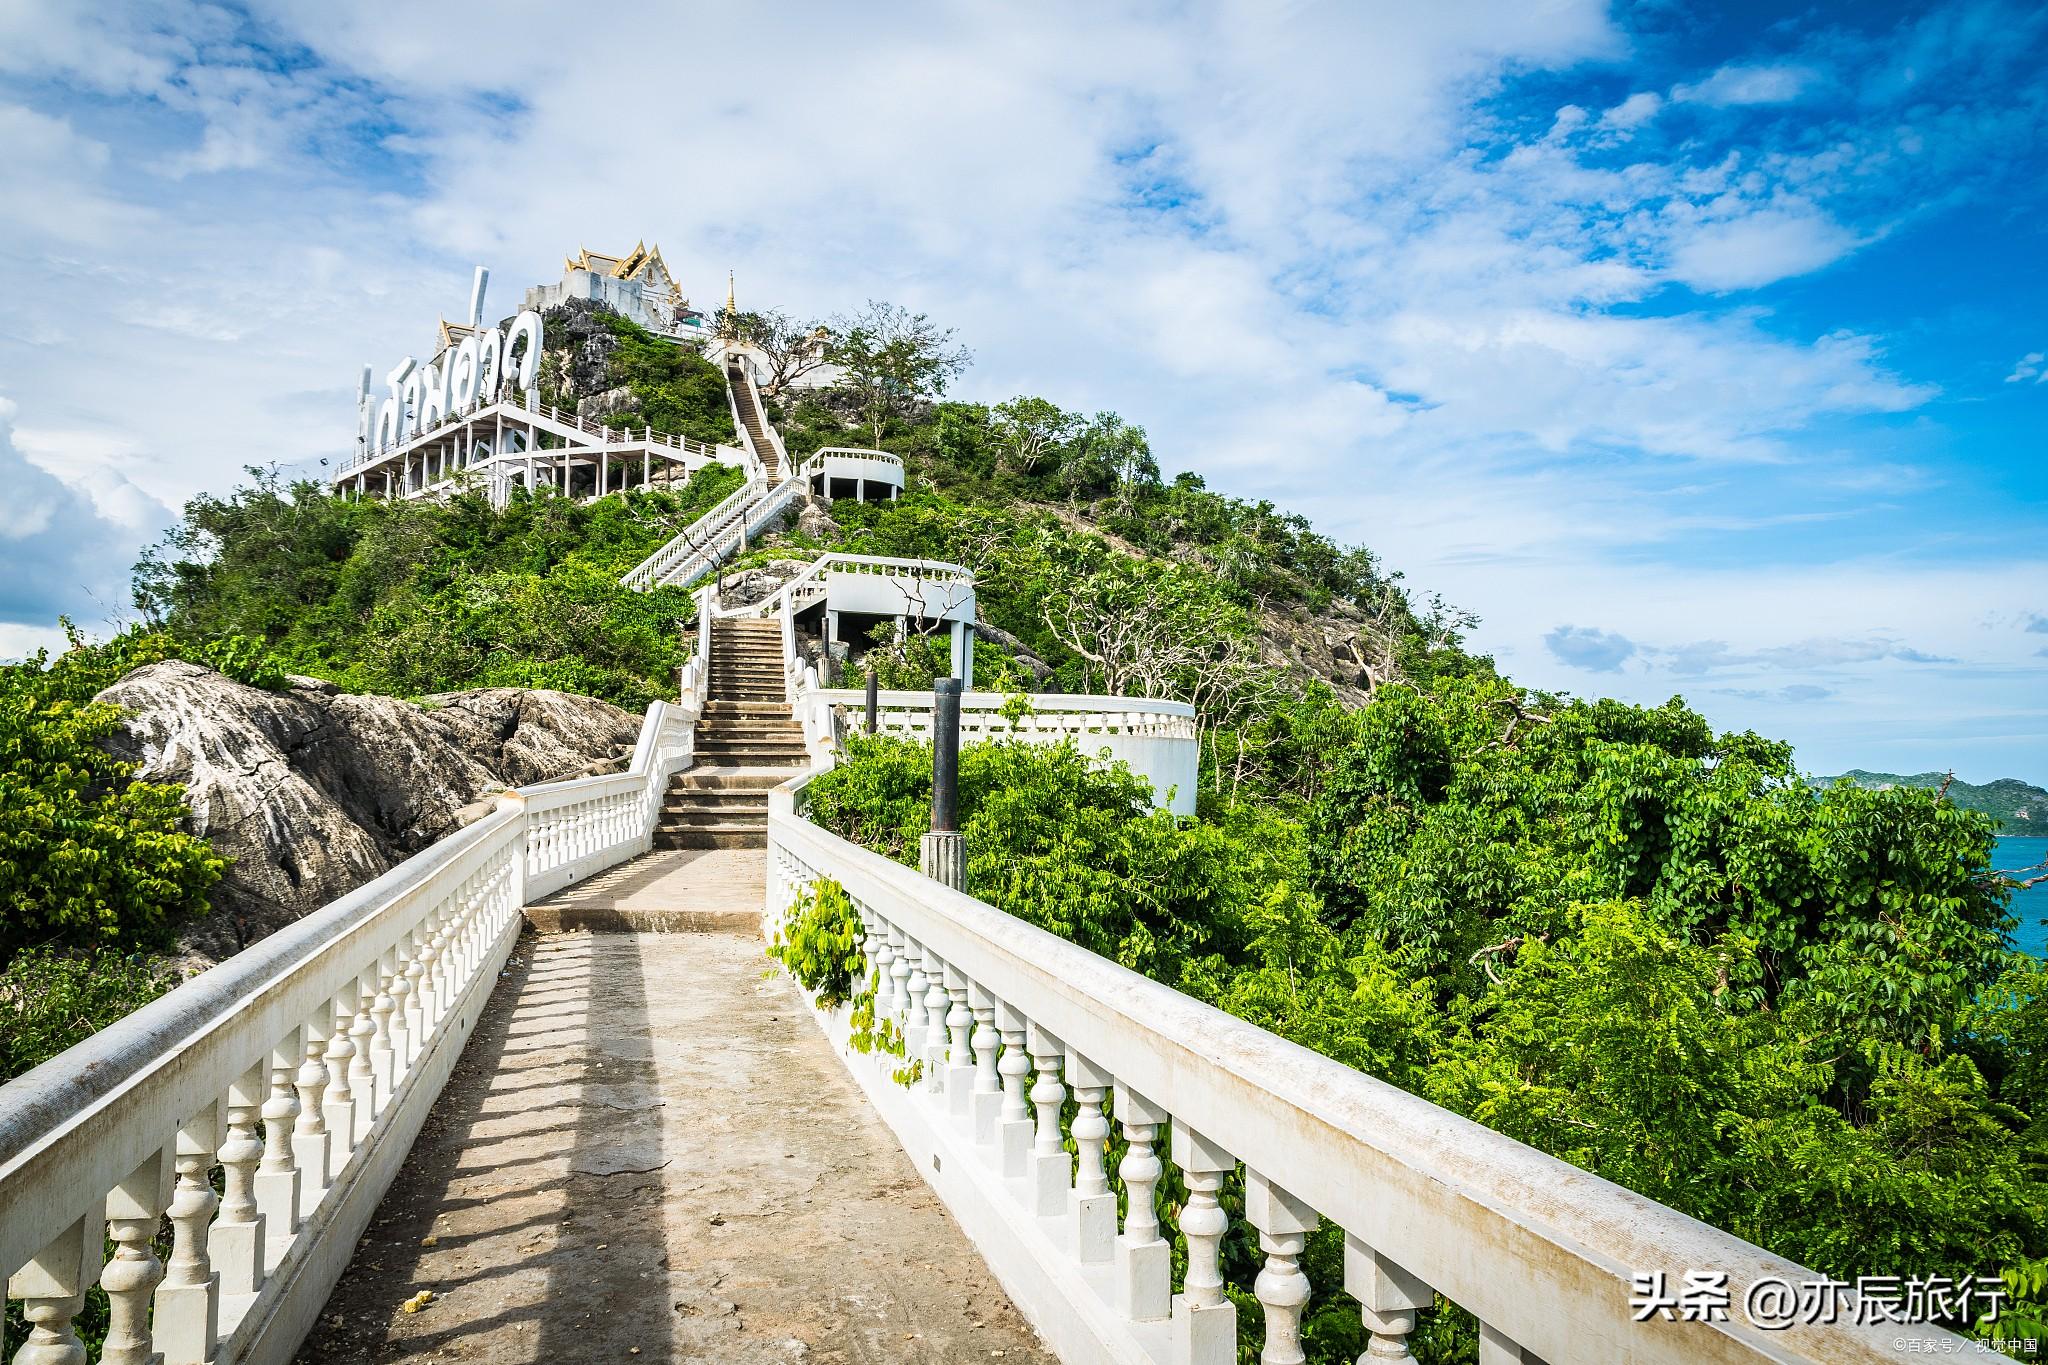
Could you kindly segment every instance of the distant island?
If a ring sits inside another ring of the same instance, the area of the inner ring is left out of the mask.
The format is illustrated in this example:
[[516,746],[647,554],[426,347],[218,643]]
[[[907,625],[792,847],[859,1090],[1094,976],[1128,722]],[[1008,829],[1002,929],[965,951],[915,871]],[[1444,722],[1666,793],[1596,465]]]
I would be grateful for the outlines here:
[[1861,788],[1879,790],[1897,786],[1939,788],[1948,781],[1948,797],[1957,807],[1984,812],[2000,821],[1999,833],[2008,836],[2048,836],[2048,790],[2015,778],[2002,778],[1980,786],[1958,780],[1950,781],[1949,774],[1937,772],[1903,775],[1854,769],[1835,777],[1817,777],[1812,780],[1821,785],[1830,785],[1846,778]]

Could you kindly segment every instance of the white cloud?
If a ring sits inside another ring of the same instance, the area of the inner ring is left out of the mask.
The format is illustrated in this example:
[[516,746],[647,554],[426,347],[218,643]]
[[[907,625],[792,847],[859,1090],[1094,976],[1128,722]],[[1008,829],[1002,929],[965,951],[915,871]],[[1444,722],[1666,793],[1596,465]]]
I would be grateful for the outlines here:
[[1604,111],[1600,121],[1602,127],[1614,130],[1633,131],[1651,122],[1661,110],[1665,101],[1656,92],[1644,91],[1632,94],[1622,102]]
[[1672,100],[1722,106],[1776,105],[1795,101],[1819,83],[1819,73],[1807,66],[1794,64],[1730,64],[1720,68],[1705,80],[1694,84],[1680,84],[1672,89]]
[[2048,361],[2048,353],[2036,351],[2024,354],[2004,380],[2005,383],[2016,383],[2030,380],[2035,383],[2048,382],[2048,365],[2043,364]]
[[1751,289],[1822,268],[1849,253],[1858,244],[1856,235],[1814,210],[1796,209],[1765,209],[1731,219],[1705,224],[1675,242],[1669,270],[1673,277],[1697,289],[1712,292]]

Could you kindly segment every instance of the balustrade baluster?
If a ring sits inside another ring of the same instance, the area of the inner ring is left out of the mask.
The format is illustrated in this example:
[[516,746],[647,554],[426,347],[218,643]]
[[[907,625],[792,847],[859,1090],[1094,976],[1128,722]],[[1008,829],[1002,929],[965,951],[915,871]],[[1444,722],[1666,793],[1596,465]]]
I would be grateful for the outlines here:
[[356,1142],[355,1089],[351,1065],[355,1052],[355,1042],[352,1035],[357,998],[357,985],[350,982],[329,1004],[334,1022],[324,1054],[329,1079],[322,1108],[330,1140],[328,1178],[330,1184],[338,1178]]
[[906,935],[904,939],[907,968],[904,978],[906,995],[904,1028],[906,1049],[905,1057],[906,1063],[922,1060],[927,1036],[926,999],[930,985],[924,969],[925,955],[922,947]]
[[1544,1365],[1540,1360],[1518,1344],[1502,1330],[1482,1321],[1480,1328],[1478,1365]]
[[355,1008],[349,1031],[351,1054],[348,1070],[354,1120],[350,1145],[358,1144],[366,1138],[380,1103],[375,1068],[370,1052],[376,1036],[376,1024],[373,1012],[377,994],[377,979],[374,970],[358,975],[353,990]]
[[1219,1256],[1220,1244],[1229,1223],[1217,1197],[1227,1175],[1237,1167],[1232,1155],[1175,1119],[1171,1127],[1172,1156],[1187,1186],[1188,1198],[1179,1218],[1179,1227],[1188,1247],[1183,1293],[1172,1298],[1172,1365],[1235,1365],[1237,1339],[1235,1306],[1224,1295]]
[[1265,1311],[1265,1344],[1260,1357],[1261,1365],[1304,1365],[1305,1357],[1300,1340],[1300,1319],[1310,1295],[1310,1282],[1300,1268],[1300,1258],[1306,1246],[1306,1235],[1317,1227],[1319,1216],[1310,1208],[1259,1173],[1246,1168],[1246,1219],[1257,1229],[1266,1260],[1254,1284],[1254,1292]]
[[977,1144],[985,1145],[995,1141],[1003,1100],[996,1059],[1001,1037],[996,1026],[996,1004],[993,997],[982,987],[970,981],[968,987],[973,1026],[970,1042],[974,1061],[970,1108],[974,1137]]
[[260,1110],[265,1126],[264,1154],[256,1174],[256,1197],[264,1215],[266,1227],[264,1271],[266,1277],[274,1273],[299,1224],[298,1209],[300,1173],[296,1165],[291,1131],[300,1106],[292,1081],[301,1050],[301,1030],[296,1030],[269,1055],[269,1093]]
[[218,1338],[221,1278],[213,1267],[210,1251],[210,1221],[221,1203],[208,1180],[208,1172],[221,1141],[222,1106],[215,1103],[181,1127],[176,1140],[175,1189],[166,1214],[173,1230],[172,1250],[154,1300],[152,1326],[155,1339],[163,1352],[164,1365],[199,1365],[212,1358]]
[[445,974],[441,962],[445,947],[445,931],[449,900],[444,896],[431,907],[420,922],[418,930],[420,972],[417,995],[420,1014],[419,1038],[416,1045],[423,1054],[427,1038],[431,1038],[445,1011]]
[[951,998],[946,1020],[950,1037],[946,1086],[951,1114],[964,1116],[969,1113],[975,1073],[974,1058],[970,1035],[972,1017],[967,1004],[968,992],[966,977],[956,968],[946,969],[946,993]]
[[1413,1362],[1406,1338],[1414,1330],[1416,1310],[1430,1306],[1434,1298],[1429,1286],[1357,1238],[1347,1233],[1345,1249],[1345,1289],[1361,1304],[1361,1318],[1371,1340],[1366,1351],[1358,1357],[1358,1365],[1372,1365],[1376,1362]]
[[260,1109],[266,1090],[266,1069],[259,1063],[231,1085],[227,1099],[227,1134],[217,1156],[224,1170],[224,1193],[209,1245],[225,1297],[254,1293],[265,1279],[266,1216],[257,1194],[259,1163],[264,1153],[259,1124]]
[[927,982],[926,1005],[927,1030],[924,1057],[924,1088],[936,1092],[942,1088],[949,1050],[948,1023],[951,1002],[944,980],[946,968],[939,956],[927,948],[923,956]]
[[324,1056],[330,1030],[320,1012],[303,1026],[303,1060],[296,1075],[297,1108],[292,1136],[293,1161],[299,1175],[297,1212],[301,1220],[309,1217],[326,1192],[331,1161],[331,1135],[325,1119],[323,1104],[329,1078]]
[[1030,1067],[1027,1051],[1027,1021],[1012,1007],[998,1000],[997,1018],[1002,1040],[1002,1051],[997,1067],[1003,1086],[1003,1096],[997,1124],[1003,1175],[1006,1179],[1026,1176],[1034,1129],[1027,1097],[1026,1077]]
[[1059,1121],[1066,1096],[1059,1074],[1065,1051],[1059,1040],[1034,1023],[1027,1026],[1027,1045],[1038,1071],[1029,1095],[1038,1115],[1030,1162],[1033,1211],[1040,1216],[1066,1215],[1071,1184],[1071,1162],[1063,1147]]
[[427,1002],[424,998],[426,966],[424,959],[427,941],[418,923],[405,937],[407,994],[403,1004],[406,1020],[407,1047],[406,1064],[408,1071],[425,1052],[430,1022],[426,1016]]
[[1114,1084],[1114,1111],[1128,1144],[1118,1172],[1126,1187],[1126,1210],[1122,1232],[1116,1237],[1116,1305],[1131,1321],[1156,1321],[1168,1318],[1171,1310],[1171,1248],[1161,1235],[1154,1204],[1154,1192],[1163,1168],[1154,1146],[1159,1128],[1168,1121],[1165,1111],[1121,1082]]
[[389,1021],[394,1089],[408,1072],[414,1049],[410,997],[413,989],[410,969],[412,965],[410,935],[400,934],[390,954],[391,964],[388,994],[393,1003]]
[[1104,1164],[1109,1125],[1101,1106],[1113,1078],[1070,1048],[1066,1051],[1066,1075],[1078,1108],[1070,1130],[1077,1146],[1077,1160],[1072,1199],[1078,1259],[1084,1263],[1108,1262],[1113,1256],[1116,1234],[1116,1199],[1110,1190]]
[[108,1238],[114,1243],[114,1252],[102,1271],[100,1282],[109,1299],[108,1331],[102,1346],[101,1365],[153,1365],[156,1360],[150,1330],[150,1300],[165,1271],[152,1244],[170,1195],[172,1172],[171,1152],[160,1149],[109,1192],[106,1204]]
[[869,959],[874,971],[875,996],[873,1010],[877,1026],[885,1019],[893,1016],[894,980],[892,973],[895,952],[892,940],[893,930],[879,914],[875,914],[870,938]]
[[376,963],[377,991],[371,1006],[373,1032],[370,1050],[378,1108],[380,1112],[393,1095],[399,1070],[398,1055],[401,1040],[394,1036],[394,1027],[402,1028],[402,1016],[394,992],[401,977],[395,951],[386,950]]
[[104,1209],[97,1204],[45,1246],[32,1260],[7,1278],[7,1296],[22,1300],[24,1315],[31,1326],[29,1337],[13,1358],[13,1365],[85,1365],[88,1356],[72,1322],[82,1308],[87,1287],[97,1278],[102,1264],[105,1223]]

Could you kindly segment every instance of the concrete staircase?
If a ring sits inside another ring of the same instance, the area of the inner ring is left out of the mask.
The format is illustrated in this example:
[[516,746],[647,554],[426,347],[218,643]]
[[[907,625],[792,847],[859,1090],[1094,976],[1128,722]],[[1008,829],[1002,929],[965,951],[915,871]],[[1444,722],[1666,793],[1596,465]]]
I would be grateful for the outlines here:
[[754,450],[766,469],[769,485],[779,482],[782,477],[775,446],[769,435],[764,418],[758,407],[753,386],[746,376],[741,360],[734,358],[728,360],[728,381],[736,410],[752,441]]
[[766,847],[767,793],[810,762],[800,725],[793,719],[785,695],[779,623],[772,621],[721,620],[713,623],[706,705],[696,730],[694,766],[672,778],[655,835],[657,849],[760,849]]

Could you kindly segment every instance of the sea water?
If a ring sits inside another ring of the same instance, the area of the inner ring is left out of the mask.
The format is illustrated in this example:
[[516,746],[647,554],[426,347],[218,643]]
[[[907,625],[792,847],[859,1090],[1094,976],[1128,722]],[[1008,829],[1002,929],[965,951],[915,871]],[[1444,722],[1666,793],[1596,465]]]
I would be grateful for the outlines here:
[[[2048,910],[2048,882],[2015,893],[2010,904],[2011,911],[2020,920],[2013,937],[2016,947],[2039,956],[2048,957]],[[2009,872],[2038,867],[2048,856],[2048,837],[1999,837],[1993,861],[1994,868]],[[2020,877],[2041,875],[2039,870]]]

